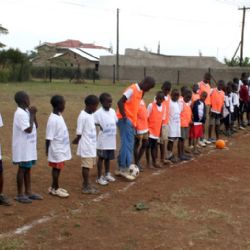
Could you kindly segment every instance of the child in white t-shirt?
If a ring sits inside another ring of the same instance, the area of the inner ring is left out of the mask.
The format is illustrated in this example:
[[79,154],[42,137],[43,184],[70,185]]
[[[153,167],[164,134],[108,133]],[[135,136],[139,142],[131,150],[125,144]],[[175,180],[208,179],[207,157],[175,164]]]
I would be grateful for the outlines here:
[[[36,114],[37,110],[36,107],[30,107],[30,100],[28,95],[24,91],[20,91],[15,94],[14,99],[18,106],[17,110],[15,111],[13,123],[12,151],[12,159],[14,164],[18,165],[17,180],[17,191],[18,193],[15,200],[21,203],[30,203],[34,200],[41,200],[42,198],[40,195],[32,193],[31,188],[31,168],[35,163],[37,159],[37,133],[36,131],[37,127]],[[25,192],[23,192],[23,184],[25,188]]]
[[[1,143],[0,145],[0,205],[9,206],[11,205],[10,201],[8,199],[4,194],[3,196],[3,185],[4,181],[3,176],[3,166],[1,152]],[[0,127],[3,127],[3,123],[1,113],[0,116]]]
[[93,113],[95,112],[99,104],[99,100],[97,96],[93,95],[90,95],[85,98],[85,110],[82,110],[78,116],[76,134],[77,134],[76,138],[71,142],[74,144],[78,144],[77,151],[77,155],[81,156],[81,162],[83,182],[83,188],[82,193],[87,194],[95,194],[99,193],[95,187],[90,185],[89,178],[89,170],[93,168],[96,163],[96,130]]
[[49,194],[64,198],[69,197],[69,193],[64,188],[59,188],[59,184],[58,182],[61,170],[63,169],[65,164],[64,162],[71,159],[71,151],[70,146],[69,135],[68,130],[62,115],[61,114],[65,108],[65,101],[63,97],[59,95],[56,95],[52,97],[50,102],[53,108],[53,112],[50,115],[47,123],[46,134],[46,154],[48,157],[48,164],[52,169],[52,184],[49,190]]
[[[102,93],[99,98],[100,104],[101,102],[102,107],[97,110],[94,114],[95,123],[100,129],[97,140],[97,153],[98,157],[97,168],[97,183],[101,185],[106,185],[110,182],[114,182],[115,178],[110,174],[110,160],[115,159],[116,139],[116,125],[118,120],[116,114],[115,110],[111,108],[112,102],[112,98],[110,94],[106,93]],[[102,170],[103,160],[105,167],[105,176],[102,176]]]

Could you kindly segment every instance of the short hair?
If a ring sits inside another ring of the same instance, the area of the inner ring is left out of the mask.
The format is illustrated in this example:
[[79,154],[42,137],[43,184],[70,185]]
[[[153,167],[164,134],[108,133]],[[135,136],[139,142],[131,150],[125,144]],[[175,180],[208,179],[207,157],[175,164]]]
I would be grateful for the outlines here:
[[142,81],[143,84],[148,84],[153,87],[155,86],[155,79],[154,78],[150,76],[146,76]]
[[53,108],[55,108],[59,106],[60,104],[64,102],[64,100],[63,96],[59,95],[56,95],[52,96],[52,97],[50,101],[51,104]]
[[208,96],[206,95],[208,95],[206,91],[202,91],[201,94],[201,96],[206,97]]
[[108,93],[103,93],[99,96],[99,100],[102,105],[107,98],[111,98],[111,95]]
[[176,94],[180,95],[178,94],[180,94],[178,89],[174,89],[171,91],[171,95]]
[[188,87],[186,86],[182,86],[180,90],[181,91],[181,95],[183,95],[183,97],[188,89]]
[[165,96],[163,92],[162,91],[158,91],[156,94],[156,98],[159,97],[164,99]]
[[171,89],[171,82],[167,81],[165,81],[162,85],[161,89],[163,90],[167,90],[170,91]]
[[184,95],[184,96],[188,95],[192,96],[192,91],[191,90],[187,88],[186,90],[185,88]]
[[24,103],[24,99],[28,97],[28,94],[24,91],[20,91],[16,92],[16,93],[14,97],[15,102],[19,105],[20,105]]
[[86,106],[93,105],[98,105],[99,101],[98,97],[95,95],[88,95],[85,99],[85,104]]
[[233,77],[233,82],[238,84],[239,82],[239,78],[235,77],[234,79]]

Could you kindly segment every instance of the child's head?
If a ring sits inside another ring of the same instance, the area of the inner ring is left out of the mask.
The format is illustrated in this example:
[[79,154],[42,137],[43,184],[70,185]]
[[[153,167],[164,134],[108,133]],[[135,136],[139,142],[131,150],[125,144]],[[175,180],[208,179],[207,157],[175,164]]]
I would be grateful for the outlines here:
[[241,75],[241,80],[246,79],[248,78],[248,74],[246,72],[242,72]]
[[27,93],[23,91],[19,91],[15,94],[14,99],[15,101],[19,107],[28,108],[30,105],[30,101],[29,97]]
[[237,83],[233,83],[232,87],[232,91],[235,93],[238,92],[238,84]]
[[205,101],[207,97],[207,92],[203,91],[200,96],[200,100],[204,102],[205,102]]
[[233,83],[238,84],[239,84],[239,78],[233,78]]
[[242,82],[244,85],[248,85],[248,80],[249,79],[245,78],[241,80],[243,81]]
[[110,94],[108,93],[103,93],[99,96],[99,100],[102,106],[105,110],[109,110],[111,108],[112,104],[112,98]]
[[181,92],[181,96],[183,97],[184,96],[186,91],[188,88],[187,86],[182,86],[180,90]]
[[197,93],[198,89],[199,91],[199,86],[196,82],[192,87],[192,89],[193,93]]
[[98,106],[99,102],[99,100],[97,96],[93,95],[90,95],[86,97],[85,100],[86,109],[88,112],[89,113],[94,113],[96,110]]
[[165,81],[162,85],[161,90],[163,91],[164,95],[168,95],[171,90],[171,83],[169,81]]
[[178,90],[177,89],[173,89],[171,92],[171,100],[175,102],[177,102],[179,98],[180,95]]
[[141,81],[139,85],[142,91],[145,92],[149,91],[149,90],[155,86],[155,82],[154,78],[153,78],[149,76],[146,77]]
[[228,84],[225,89],[225,93],[226,95],[230,95],[231,91],[232,93],[232,88],[231,84]]
[[54,95],[51,99],[51,101],[50,102],[54,110],[58,111],[59,112],[63,112],[65,108],[65,101],[63,97],[64,96],[58,95]]
[[211,81],[211,75],[208,71],[207,73],[205,73],[203,81],[205,82],[203,83],[210,83]]
[[183,98],[184,102],[186,102],[186,103],[190,101],[192,97],[192,91],[188,89],[186,89],[184,93]]
[[219,80],[217,83],[217,89],[219,90],[223,90],[225,87],[225,82],[223,80]]
[[156,94],[156,99],[155,97],[156,101],[156,103],[159,107],[161,104],[164,100],[165,96],[163,91],[158,91]]

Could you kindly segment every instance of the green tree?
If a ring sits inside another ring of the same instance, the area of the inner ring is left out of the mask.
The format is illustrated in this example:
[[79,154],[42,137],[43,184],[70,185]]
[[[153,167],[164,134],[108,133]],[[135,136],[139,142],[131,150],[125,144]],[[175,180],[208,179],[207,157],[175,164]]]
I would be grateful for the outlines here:
[[[232,67],[236,66],[240,66],[240,57],[236,57],[231,59],[224,58],[224,60],[225,64]],[[250,59],[249,57],[246,57],[243,59],[242,66],[250,66]]]
[[[5,28],[0,24],[0,34],[8,34],[8,30]],[[5,47],[5,45],[4,44],[0,42],[0,48]]]

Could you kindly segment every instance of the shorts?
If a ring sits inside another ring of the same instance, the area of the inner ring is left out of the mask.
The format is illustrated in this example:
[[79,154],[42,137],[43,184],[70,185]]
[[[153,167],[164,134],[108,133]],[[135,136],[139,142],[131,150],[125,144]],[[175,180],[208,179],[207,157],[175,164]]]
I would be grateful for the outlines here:
[[241,101],[240,102],[239,111],[242,115],[245,111],[246,113],[248,108],[247,106],[248,106],[245,102]]
[[239,108],[236,104],[234,107],[234,112],[232,114],[232,121],[237,121],[239,117]]
[[150,138],[149,139],[149,147],[152,148],[156,148],[158,139]]
[[181,127],[181,138],[184,140],[188,138],[189,132],[189,127]]
[[3,171],[3,164],[1,159],[0,161],[0,173],[4,172]]
[[59,169],[63,169],[65,165],[65,163],[63,162],[48,162],[48,166],[54,168]]
[[81,167],[92,169],[96,164],[96,157],[88,157],[90,158],[86,157],[82,157],[81,160]]
[[135,135],[138,140],[148,140],[148,132],[140,134],[135,133],[137,134]]
[[159,143],[162,144],[166,141],[168,140],[168,125],[163,125],[161,129],[161,135],[159,139]]
[[229,126],[231,123],[231,114],[228,114],[227,116],[223,118],[223,121],[225,126]]
[[98,157],[103,159],[106,160],[111,160],[115,159],[115,150],[102,150],[98,149],[97,151],[97,155]]
[[179,137],[168,137],[168,141],[174,142],[175,141],[179,139]]
[[247,113],[250,113],[250,102],[248,102],[247,107]]
[[220,125],[220,121],[222,117],[222,115],[220,114],[216,114],[218,113],[211,112],[210,114],[209,121],[209,125]]
[[33,167],[36,163],[36,160],[32,160],[30,161],[17,162],[13,162],[14,165],[17,165],[21,168],[25,168],[29,169]]
[[197,139],[202,137],[203,135],[203,125],[201,124],[197,125],[193,125],[190,127],[189,136],[192,139]]

